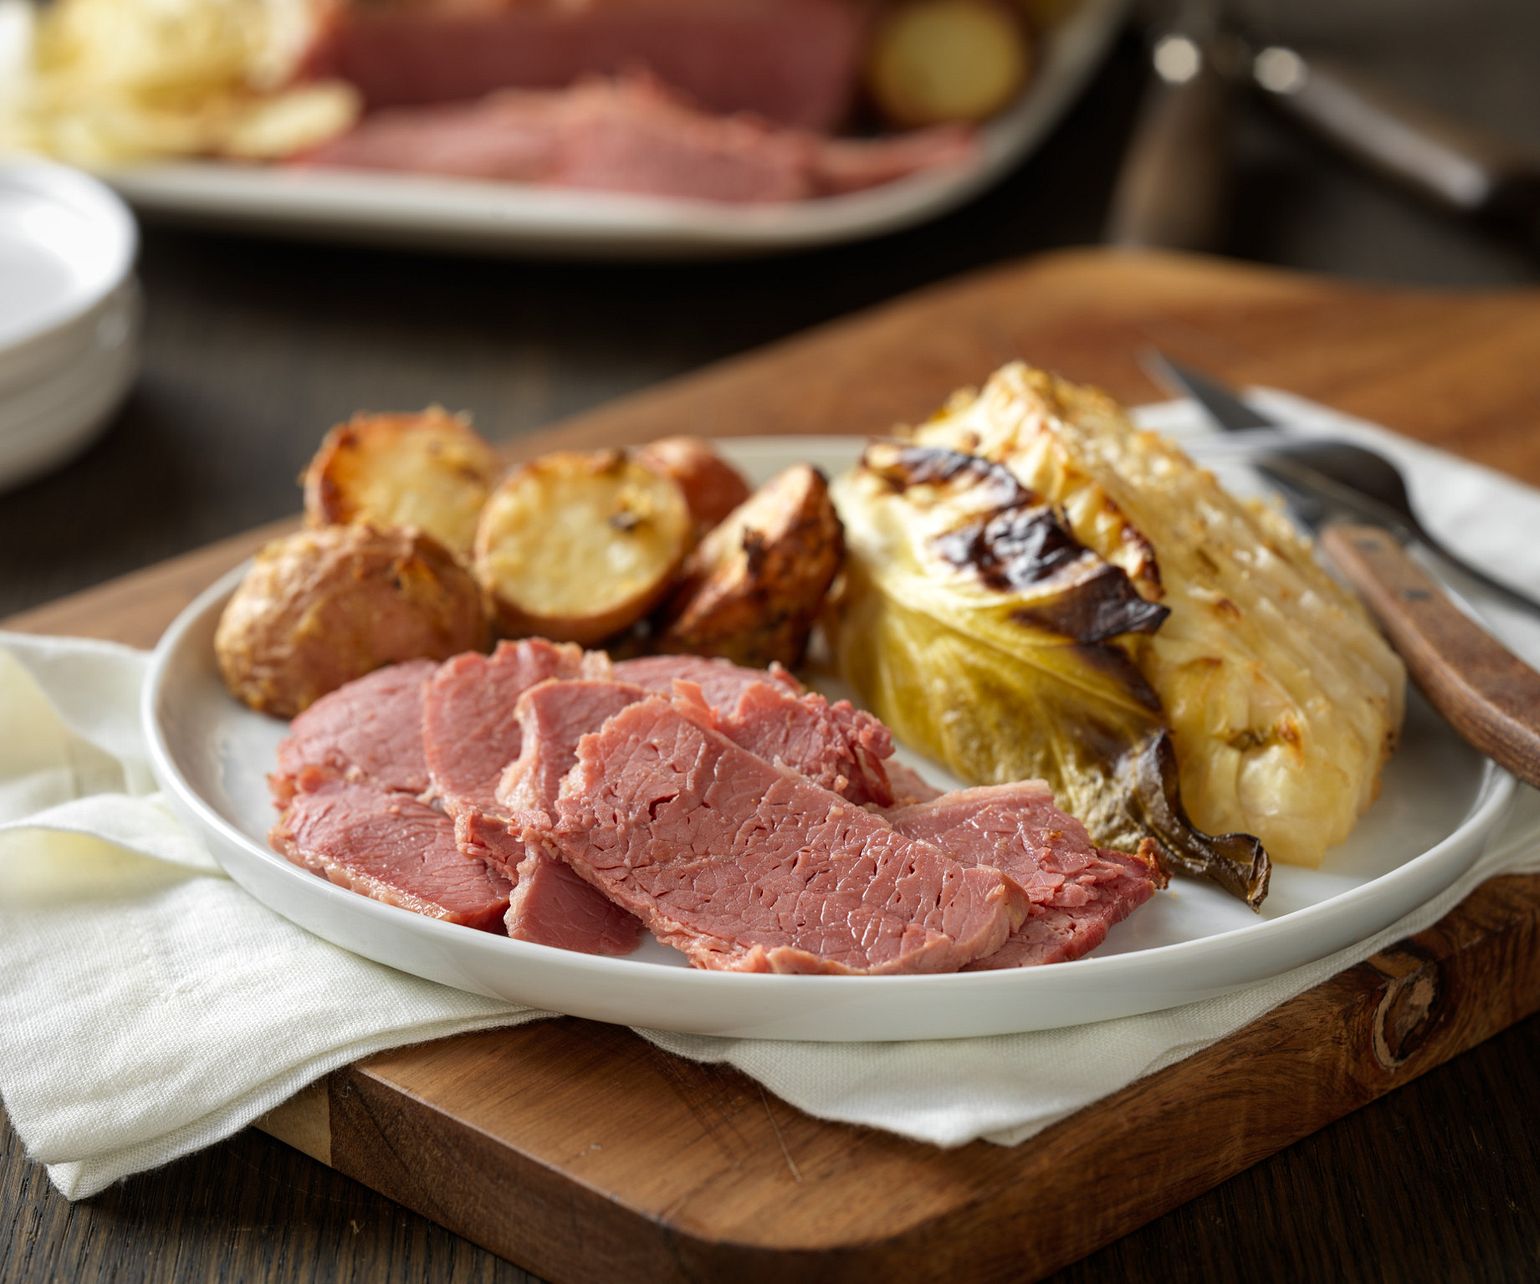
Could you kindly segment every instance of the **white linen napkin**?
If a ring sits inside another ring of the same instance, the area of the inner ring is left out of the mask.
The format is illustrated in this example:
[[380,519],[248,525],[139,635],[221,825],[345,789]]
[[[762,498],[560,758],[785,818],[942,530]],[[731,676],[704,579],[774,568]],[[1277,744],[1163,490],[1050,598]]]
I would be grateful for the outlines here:
[[[174,820],[154,791],[136,718],[145,654],[105,643],[0,634],[0,1093],[17,1134],[72,1200],[226,1137],[328,1071],[381,1049],[549,1015],[449,989],[359,958],[307,934],[257,903],[221,874],[199,841]],[[1481,882],[1499,873],[1540,871],[1540,795],[1524,789],[1507,823],[1472,871],[1445,893],[1369,941],[1260,985],[1184,1008],[1071,1029],[978,1039],[892,1044],[809,1044],[638,1032],[678,1056],[732,1064],[790,1103],[819,1118],[868,1125],[947,1147],[982,1138],[1013,1145],[1146,1074],[1173,1064],[1394,940],[1435,922]],[[1540,527],[1540,494],[1501,476],[1281,394],[1262,394],[1264,404],[1311,429],[1361,437],[1406,467],[1419,508],[1435,531],[1486,564],[1503,567],[1519,585],[1540,593],[1540,569],[1526,536]],[[1540,621],[1497,609],[1491,615],[1511,647],[1540,663]],[[1189,406],[1147,407],[1140,419],[1181,437],[1200,430]]]

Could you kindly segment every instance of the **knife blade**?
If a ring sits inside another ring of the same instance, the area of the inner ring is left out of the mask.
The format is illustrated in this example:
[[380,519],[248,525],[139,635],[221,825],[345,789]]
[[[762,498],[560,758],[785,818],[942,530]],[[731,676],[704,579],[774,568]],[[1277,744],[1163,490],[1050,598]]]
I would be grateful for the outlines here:
[[[1355,588],[1428,700],[1465,741],[1529,784],[1540,788],[1540,675],[1493,637],[1412,557],[1406,546],[1417,538],[1392,510],[1294,460],[1272,456],[1259,469],[1276,485],[1297,519],[1318,533],[1320,545],[1342,576]],[[1156,357],[1164,381],[1187,392],[1220,425],[1243,431],[1272,425],[1227,388],[1210,378]]]

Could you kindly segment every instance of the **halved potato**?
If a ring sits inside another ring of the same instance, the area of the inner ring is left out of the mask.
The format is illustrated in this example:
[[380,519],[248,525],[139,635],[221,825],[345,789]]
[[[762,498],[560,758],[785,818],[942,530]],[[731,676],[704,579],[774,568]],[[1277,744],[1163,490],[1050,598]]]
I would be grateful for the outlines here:
[[791,667],[801,660],[816,614],[842,562],[844,537],[823,476],[811,466],[797,465],[778,475],[762,487],[703,539],[685,563],[679,582],[660,620],[659,649],[726,657],[740,664],[759,668],[776,661]]
[[1027,81],[1033,58],[1032,39],[1019,12],[1003,0],[906,0],[884,13],[871,40],[866,72],[867,90],[875,107],[890,124],[905,128],[988,119],[1008,105]]
[[698,538],[721,522],[750,495],[750,487],[740,473],[700,437],[676,436],[652,441],[636,452],[639,462],[672,479],[679,485],[685,497]]
[[692,524],[684,493],[675,482],[616,449],[587,452],[560,452],[543,456],[516,470],[501,483],[485,505],[475,539],[474,572],[491,599],[496,623],[509,635],[532,634],[589,645],[625,629],[648,612],[666,592],[691,542]]
[[491,638],[480,589],[466,569],[438,541],[418,531],[350,525],[300,531],[264,546],[224,610],[215,634],[216,659],[228,690],[254,710],[291,718],[323,695],[386,664],[419,658],[444,659],[467,650],[485,650]]
[[501,468],[493,448],[472,429],[467,419],[434,406],[418,413],[361,414],[329,431],[303,477],[307,518],[312,525],[367,523],[379,527],[414,527],[427,532],[464,560],[469,559],[480,512]]

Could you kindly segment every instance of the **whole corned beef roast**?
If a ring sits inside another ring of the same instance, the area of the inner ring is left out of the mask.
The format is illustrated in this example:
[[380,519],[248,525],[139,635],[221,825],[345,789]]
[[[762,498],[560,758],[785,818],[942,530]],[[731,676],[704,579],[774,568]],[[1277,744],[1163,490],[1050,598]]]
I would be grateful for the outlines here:
[[976,152],[971,133],[959,127],[937,127],[898,137],[836,140],[742,116],[725,117],[708,114],[656,84],[633,76],[614,81],[591,81],[560,91],[505,90],[474,102],[385,110],[366,117],[354,128],[292,159],[300,166],[429,173],[462,178],[738,204],[788,202],[864,189],[923,171],[966,163]]
[[473,0],[350,3],[346,0],[318,0],[316,33],[303,61],[302,76],[343,78],[359,89],[370,107],[464,101],[504,88],[560,89],[589,74],[645,70],[714,111],[748,111],[780,123],[827,130],[840,123],[851,102],[869,8],[865,0]]
[[697,966],[746,971],[877,973],[952,971],[999,948],[1027,912],[1025,892],[997,870],[962,866],[934,846],[902,836],[884,818],[759,757],[694,719],[692,706],[654,697],[624,709],[578,743],[576,764],[562,783],[555,824],[542,835],[583,877],[644,919],[656,936],[686,953]]
[[278,746],[276,771],[268,780],[280,807],[293,792],[293,777],[306,766],[320,769],[344,779],[370,781],[385,789],[417,795],[427,792],[429,782],[421,735],[423,688],[437,666],[430,660],[415,660],[382,668],[319,699],[292,721],[289,734]]
[[1082,956],[1102,943],[1111,927],[1148,899],[1165,881],[1153,844],[1147,841],[1136,855],[1095,848],[1081,822],[1057,809],[1048,786],[1039,780],[956,791],[930,801],[893,810],[887,816],[901,833],[936,844],[962,863],[989,866],[1004,871],[1025,890],[1031,902],[1030,914],[997,952],[968,964],[968,970],[996,969],[1065,961]]
[[481,862],[467,860],[456,847],[452,824],[445,814],[405,793],[391,793],[367,783],[354,783],[304,768],[295,778],[293,795],[269,837],[274,847],[288,859],[354,891],[423,915],[488,930],[500,930],[507,908],[509,881]]

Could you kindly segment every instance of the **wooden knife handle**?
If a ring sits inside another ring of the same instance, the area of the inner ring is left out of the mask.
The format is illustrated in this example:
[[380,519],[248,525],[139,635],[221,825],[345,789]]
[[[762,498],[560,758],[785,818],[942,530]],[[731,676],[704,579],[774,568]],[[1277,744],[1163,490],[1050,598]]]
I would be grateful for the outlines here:
[[1413,103],[1361,73],[1318,57],[1299,59],[1301,74],[1280,86],[1261,85],[1280,109],[1329,142],[1407,188],[1460,212],[1526,220],[1540,215],[1540,160],[1505,140],[1455,122],[1429,108]]
[[1393,536],[1376,526],[1332,522],[1322,530],[1319,542],[1363,598],[1424,695],[1466,741],[1529,784],[1540,788],[1540,675],[1462,612],[1432,577],[1415,562]]

